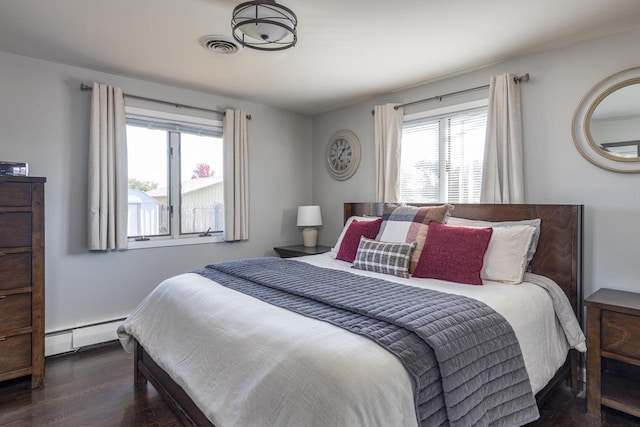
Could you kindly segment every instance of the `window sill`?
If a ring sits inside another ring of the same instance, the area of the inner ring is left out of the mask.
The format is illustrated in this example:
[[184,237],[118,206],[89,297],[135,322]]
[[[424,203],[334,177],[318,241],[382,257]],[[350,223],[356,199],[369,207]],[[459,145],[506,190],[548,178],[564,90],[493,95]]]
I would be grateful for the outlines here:
[[144,241],[128,241],[128,249],[130,250],[177,246],[193,245],[224,242],[224,237],[220,234],[204,237],[197,236],[195,237],[186,237],[175,239],[152,239]]

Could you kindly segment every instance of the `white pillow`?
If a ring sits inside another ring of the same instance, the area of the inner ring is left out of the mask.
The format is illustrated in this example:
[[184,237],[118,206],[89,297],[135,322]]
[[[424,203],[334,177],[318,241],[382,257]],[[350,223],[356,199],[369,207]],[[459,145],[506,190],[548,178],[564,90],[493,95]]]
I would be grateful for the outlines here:
[[446,222],[449,225],[460,226],[483,227],[493,227],[491,228],[519,225],[529,225],[535,227],[534,234],[527,252],[527,266],[531,261],[535,254],[540,234],[541,221],[539,218],[527,220],[493,222],[489,221],[473,220],[454,217],[449,217]]
[[512,284],[517,284],[522,282],[524,273],[528,264],[527,258],[528,248],[530,247],[535,231],[535,227],[528,225],[515,225],[511,226],[499,226],[493,227],[493,232],[484,256],[484,261],[480,276],[484,280],[497,281]]
[[350,216],[347,220],[336,242],[335,246],[331,249],[331,253],[337,254],[339,250],[343,239],[349,227],[354,220],[361,221],[373,221],[378,219],[381,217],[371,216]]

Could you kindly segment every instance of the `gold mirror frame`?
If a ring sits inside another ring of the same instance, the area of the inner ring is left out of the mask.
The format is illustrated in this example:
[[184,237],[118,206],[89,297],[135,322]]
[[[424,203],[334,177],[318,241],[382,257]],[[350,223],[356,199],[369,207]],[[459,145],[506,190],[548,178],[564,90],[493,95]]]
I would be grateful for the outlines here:
[[640,157],[634,158],[628,158],[612,155],[604,150],[595,142],[590,130],[591,118],[596,108],[607,96],[620,89],[635,84],[640,84],[640,67],[634,67],[614,74],[604,79],[593,87],[582,99],[574,115],[572,123],[572,136],[577,149],[588,161],[597,166],[610,171],[625,173],[640,173]]

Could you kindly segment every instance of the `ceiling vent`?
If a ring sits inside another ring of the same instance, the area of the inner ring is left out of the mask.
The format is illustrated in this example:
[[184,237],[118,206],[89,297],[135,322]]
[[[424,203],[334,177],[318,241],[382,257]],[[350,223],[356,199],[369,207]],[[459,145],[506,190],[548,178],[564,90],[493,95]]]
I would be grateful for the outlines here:
[[208,35],[200,38],[200,44],[206,49],[215,53],[224,54],[232,54],[238,52],[241,48],[238,43],[233,40],[233,38],[222,35]]

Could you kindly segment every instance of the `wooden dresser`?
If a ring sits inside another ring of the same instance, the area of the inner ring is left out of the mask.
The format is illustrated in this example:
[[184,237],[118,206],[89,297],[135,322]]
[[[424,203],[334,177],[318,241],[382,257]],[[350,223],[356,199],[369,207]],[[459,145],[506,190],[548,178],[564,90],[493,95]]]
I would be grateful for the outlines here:
[[640,294],[603,288],[586,298],[587,317],[587,413],[600,419],[602,405],[640,417]]
[[44,188],[45,178],[0,176],[0,381],[31,375],[31,386],[35,388],[44,385]]

